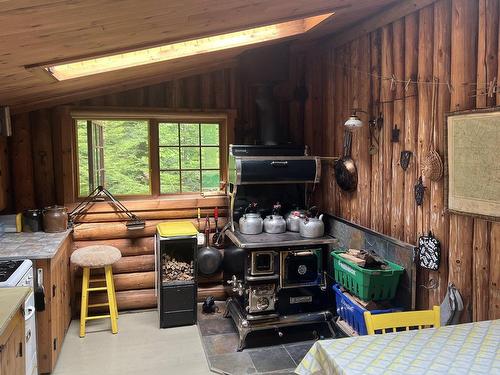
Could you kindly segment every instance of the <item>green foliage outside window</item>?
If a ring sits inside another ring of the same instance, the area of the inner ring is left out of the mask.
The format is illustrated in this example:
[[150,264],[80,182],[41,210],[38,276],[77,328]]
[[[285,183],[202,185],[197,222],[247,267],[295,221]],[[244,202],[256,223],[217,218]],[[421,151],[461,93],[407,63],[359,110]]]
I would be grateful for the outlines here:
[[[148,195],[151,191],[149,169],[149,120],[101,120],[95,121],[77,120],[79,183],[79,196],[85,196],[99,184],[103,184],[113,195]],[[160,194],[170,194],[218,190],[220,178],[219,124],[179,123],[159,123],[158,153],[160,164]],[[102,140],[91,138],[92,146],[89,160],[88,134],[89,125],[102,127]],[[100,152],[96,146],[102,146],[104,155],[101,162],[95,156]],[[96,172],[89,176],[89,169],[96,171],[101,167],[104,171],[103,178]]]
[[218,190],[220,181],[219,132],[219,124],[181,123],[159,123],[160,192],[164,194]]
[[[96,122],[103,128],[104,166],[104,182],[94,177],[94,182],[90,181],[89,172],[88,142],[87,131],[88,121],[79,119],[77,123],[78,136],[80,196],[88,195],[90,188],[102,184],[114,195],[145,195],[150,193],[149,158],[149,152],[148,121],[140,120],[100,120]],[[97,142],[94,138],[94,147]]]

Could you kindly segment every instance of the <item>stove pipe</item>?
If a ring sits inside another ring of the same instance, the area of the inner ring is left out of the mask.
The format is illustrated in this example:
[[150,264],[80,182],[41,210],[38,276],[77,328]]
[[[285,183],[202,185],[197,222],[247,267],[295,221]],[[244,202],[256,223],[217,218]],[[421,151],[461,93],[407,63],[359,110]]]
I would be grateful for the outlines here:
[[274,85],[269,83],[267,84],[263,84],[256,86],[255,100],[257,115],[257,120],[260,131],[260,140],[262,145],[276,145],[283,143],[284,135],[284,131],[280,131],[278,111],[277,107],[278,105],[274,97],[273,92]]

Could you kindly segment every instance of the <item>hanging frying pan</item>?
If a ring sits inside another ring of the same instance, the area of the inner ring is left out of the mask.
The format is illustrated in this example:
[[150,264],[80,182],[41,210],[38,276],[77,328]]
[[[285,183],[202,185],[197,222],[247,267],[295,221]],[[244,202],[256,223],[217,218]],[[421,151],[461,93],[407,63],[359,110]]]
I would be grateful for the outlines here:
[[344,136],[344,154],[342,158],[335,163],[334,168],[336,180],[339,187],[343,190],[348,192],[352,192],[356,190],[358,181],[357,170],[356,166],[353,159],[351,158],[352,132],[347,130],[346,129]]

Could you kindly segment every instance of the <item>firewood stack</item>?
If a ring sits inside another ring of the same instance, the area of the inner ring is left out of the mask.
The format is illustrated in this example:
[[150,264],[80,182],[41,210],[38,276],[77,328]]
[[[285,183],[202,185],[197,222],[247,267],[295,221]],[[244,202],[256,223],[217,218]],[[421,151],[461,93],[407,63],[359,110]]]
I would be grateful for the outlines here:
[[182,281],[186,281],[193,280],[194,276],[194,269],[193,260],[189,263],[177,260],[173,258],[168,255],[164,254],[162,257],[162,282]]
[[380,269],[384,270],[389,268],[386,263],[384,259],[380,257],[372,251],[353,249],[348,249],[348,251],[344,253],[338,254],[342,257],[354,263],[363,268],[372,269]]

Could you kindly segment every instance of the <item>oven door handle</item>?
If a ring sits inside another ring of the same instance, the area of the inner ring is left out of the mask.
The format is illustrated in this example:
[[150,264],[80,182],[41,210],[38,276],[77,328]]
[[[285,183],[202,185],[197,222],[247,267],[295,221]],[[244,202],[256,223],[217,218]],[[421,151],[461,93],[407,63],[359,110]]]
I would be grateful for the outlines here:
[[297,252],[293,252],[294,256],[307,256],[315,254],[311,251],[299,251]]
[[34,315],[35,311],[35,307],[30,305],[25,310],[25,321],[27,321]]

